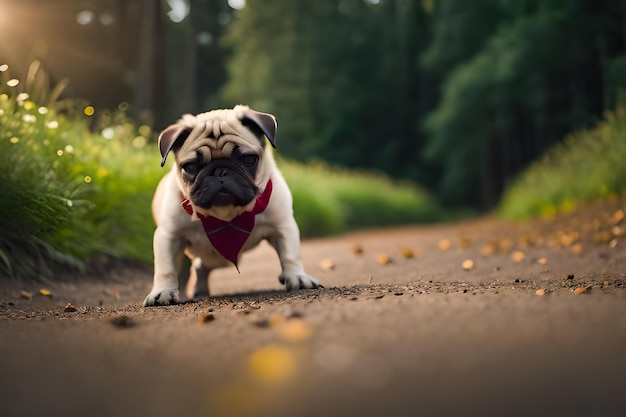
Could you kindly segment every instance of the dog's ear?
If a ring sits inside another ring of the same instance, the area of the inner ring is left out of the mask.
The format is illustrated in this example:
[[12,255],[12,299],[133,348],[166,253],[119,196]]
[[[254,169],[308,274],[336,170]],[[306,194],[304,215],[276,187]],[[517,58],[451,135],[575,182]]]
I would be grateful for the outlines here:
[[276,137],[277,123],[275,117],[271,114],[255,111],[251,109],[246,109],[241,120],[242,124],[258,136],[262,137],[264,135],[266,136],[273,147],[276,148],[276,142],[275,135]]
[[162,156],[161,167],[163,167],[170,151],[176,146],[180,146],[189,135],[191,131],[189,128],[181,124],[173,124],[162,131],[158,139],[159,148]]

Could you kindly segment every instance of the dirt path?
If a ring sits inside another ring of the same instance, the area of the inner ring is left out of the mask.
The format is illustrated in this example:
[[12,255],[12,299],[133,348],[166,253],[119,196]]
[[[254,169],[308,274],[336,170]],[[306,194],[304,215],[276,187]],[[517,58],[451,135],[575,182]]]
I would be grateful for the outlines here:
[[[302,247],[307,271],[321,280],[326,289],[284,293],[277,281],[279,263],[270,249],[263,245],[243,258],[240,275],[231,270],[217,272],[211,282],[212,299],[175,306],[145,309],[139,305],[150,288],[151,267],[98,264],[98,270],[107,271],[107,278],[50,284],[0,283],[0,416],[371,416],[456,415],[507,416],[548,415],[601,416],[626,415],[626,243],[620,211],[625,204],[615,202],[545,223],[513,224],[487,219],[458,223],[355,233],[336,238],[306,241]],[[45,287],[52,296],[38,294]]]

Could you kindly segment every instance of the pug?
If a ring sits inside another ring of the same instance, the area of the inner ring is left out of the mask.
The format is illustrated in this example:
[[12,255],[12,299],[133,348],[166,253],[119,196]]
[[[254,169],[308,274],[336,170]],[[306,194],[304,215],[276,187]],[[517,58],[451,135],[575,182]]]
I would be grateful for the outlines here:
[[152,209],[157,226],[154,235],[154,277],[153,288],[144,301],[143,306],[167,305],[179,303],[178,261],[182,252],[191,259],[190,278],[187,293],[188,297],[209,296],[208,278],[213,269],[233,265],[237,268],[240,254],[252,248],[264,239],[277,251],[282,271],[278,279],[287,290],[319,288],[320,284],[316,279],[306,274],[301,261],[299,229],[293,215],[291,193],[283,177],[277,168],[267,141],[275,148],[277,124],[273,115],[252,110],[247,106],[239,105],[231,109],[215,110],[196,115],[184,115],[181,120],[165,129],[158,138],[163,167],[169,154],[174,153],[175,164],[159,183],[153,200]]

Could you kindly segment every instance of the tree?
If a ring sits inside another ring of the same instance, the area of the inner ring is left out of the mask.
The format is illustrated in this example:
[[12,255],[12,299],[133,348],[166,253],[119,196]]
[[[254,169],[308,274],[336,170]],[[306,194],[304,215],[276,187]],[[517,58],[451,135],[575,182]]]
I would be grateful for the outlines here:
[[425,74],[418,67],[415,58],[427,39],[426,14],[417,2],[409,0],[388,1],[375,5],[359,0],[304,2],[278,0],[271,2],[248,1],[246,8],[238,13],[227,34],[226,43],[233,50],[229,65],[229,80],[225,87],[223,96],[227,102],[247,102],[261,110],[273,112],[278,118],[280,135],[287,138],[280,146],[282,153],[300,159],[320,158],[340,165],[380,170],[397,176],[416,178],[423,173],[417,161],[421,148],[421,139],[414,116],[425,112],[432,91],[425,81]]
[[[606,37],[606,10],[589,0],[569,1],[558,0],[504,3],[498,28],[471,57],[460,60],[445,78],[440,103],[424,123],[430,139],[425,155],[432,161],[442,164],[444,173],[438,188],[443,201],[456,204],[467,203],[487,208],[495,204],[507,181],[553,143],[569,132],[587,125],[603,112],[605,99],[604,72],[601,57],[602,40]],[[437,63],[432,52],[430,65]]]

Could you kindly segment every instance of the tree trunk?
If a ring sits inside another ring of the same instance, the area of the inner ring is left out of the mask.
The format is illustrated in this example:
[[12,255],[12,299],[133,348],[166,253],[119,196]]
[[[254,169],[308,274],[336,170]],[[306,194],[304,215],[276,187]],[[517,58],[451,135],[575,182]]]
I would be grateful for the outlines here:
[[157,128],[161,128],[163,123],[161,119],[166,90],[164,80],[163,34],[161,18],[161,0],[142,0],[140,39],[139,55],[137,75],[136,105],[141,122]]

